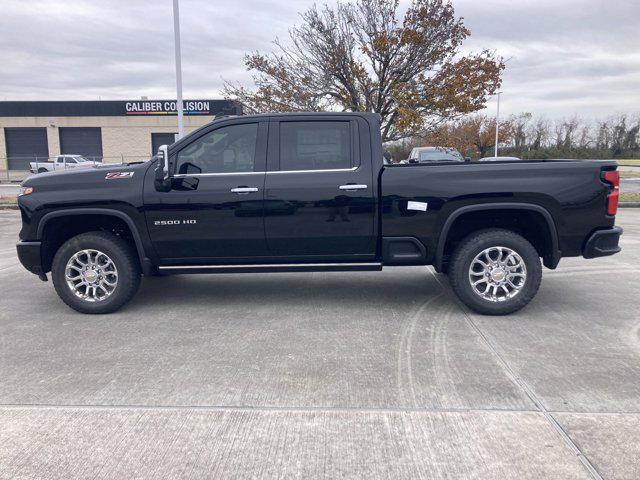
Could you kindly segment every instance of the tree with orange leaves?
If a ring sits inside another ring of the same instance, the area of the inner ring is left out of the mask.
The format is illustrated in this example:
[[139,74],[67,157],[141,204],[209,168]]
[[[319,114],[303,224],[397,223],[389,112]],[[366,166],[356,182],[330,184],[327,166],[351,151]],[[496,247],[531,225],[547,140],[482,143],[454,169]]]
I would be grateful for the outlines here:
[[460,44],[471,34],[448,0],[413,0],[403,17],[399,19],[398,0],[358,0],[354,3],[339,3],[334,6],[313,7],[301,14],[302,24],[290,29],[288,43],[274,42],[277,51],[266,54],[255,52],[245,56],[245,65],[253,74],[255,89],[229,83],[225,83],[225,96],[242,102],[248,112],[303,111],[358,111],[379,113],[382,119],[381,132],[383,141],[397,140],[428,131],[445,122],[482,109],[488,97],[499,89],[504,62],[491,51],[460,55]]
[[[469,154],[474,156],[483,157],[492,155],[495,144],[495,130],[496,122],[495,117],[488,117],[482,114],[476,114],[439,126],[427,135],[421,142],[430,145],[453,147],[465,155]],[[514,137],[513,119],[505,119],[500,122],[499,137],[499,143],[510,143]]]

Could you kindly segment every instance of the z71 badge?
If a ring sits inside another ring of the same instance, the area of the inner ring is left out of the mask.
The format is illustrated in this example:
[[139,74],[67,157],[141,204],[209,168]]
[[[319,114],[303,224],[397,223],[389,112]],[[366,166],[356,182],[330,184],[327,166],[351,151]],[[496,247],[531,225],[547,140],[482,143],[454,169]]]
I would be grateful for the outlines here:
[[129,178],[133,177],[134,173],[133,171],[125,171],[121,172],[110,172],[106,174],[105,179],[107,180],[116,179]]

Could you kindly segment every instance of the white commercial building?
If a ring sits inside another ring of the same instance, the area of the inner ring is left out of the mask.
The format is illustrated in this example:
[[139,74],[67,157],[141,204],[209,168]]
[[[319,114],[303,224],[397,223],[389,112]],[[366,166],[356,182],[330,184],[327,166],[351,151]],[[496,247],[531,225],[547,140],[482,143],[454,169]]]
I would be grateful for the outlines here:
[[[27,170],[29,161],[42,161],[60,154],[78,154],[90,159],[97,159],[107,162],[121,162],[147,159],[156,152],[159,145],[173,143],[177,131],[176,100],[153,100],[143,99],[119,101],[0,101],[0,169]],[[213,120],[217,115],[242,115],[242,104],[227,100],[196,100],[183,101],[185,134]]]

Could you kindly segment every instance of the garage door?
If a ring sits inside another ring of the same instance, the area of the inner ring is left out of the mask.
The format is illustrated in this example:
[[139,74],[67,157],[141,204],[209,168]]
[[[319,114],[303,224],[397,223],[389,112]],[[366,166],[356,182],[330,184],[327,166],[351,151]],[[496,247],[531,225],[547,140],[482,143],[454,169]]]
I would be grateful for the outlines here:
[[48,161],[48,148],[46,128],[5,128],[5,132],[6,150],[8,162],[8,168],[11,170],[29,170],[29,162],[36,161]]
[[87,128],[63,127],[59,129],[61,154],[72,154],[81,155],[90,160],[102,160],[103,155],[102,148],[101,128]]
[[157,153],[158,149],[161,145],[170,145],[174,143],[176,134],[174,133],[152,133],[152,149],[151,154],[152,156]]

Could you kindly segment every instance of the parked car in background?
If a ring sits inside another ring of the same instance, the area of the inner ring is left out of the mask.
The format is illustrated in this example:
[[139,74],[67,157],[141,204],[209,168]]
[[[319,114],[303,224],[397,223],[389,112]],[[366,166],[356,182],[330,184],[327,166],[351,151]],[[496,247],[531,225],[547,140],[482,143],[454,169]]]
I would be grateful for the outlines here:
[[508,161],[517,161],[521,160],[521,159],[517,157],[503,156],[493,156],[489,157],[484,157],[479,159],[478,161],[481,162],[489,162]]
[[30,162],[30,171],[33,173],[41,173],[58,170],[64,170],[72,168],[88,168],[97,165],[101,165],[101,162],[86,159],[86,158],[80,155],[74,155],[67,154],[55,156],[52,161],[38,162]]
[[450,147],[439,147],[417,147],[412,149],[407,163],[419,163],[442,162],[464,162],[465,158],[455,149]]

